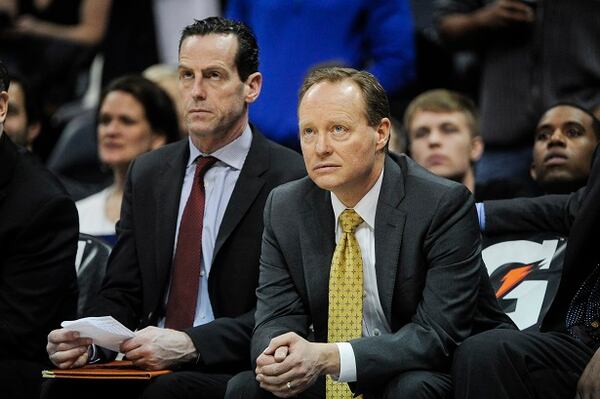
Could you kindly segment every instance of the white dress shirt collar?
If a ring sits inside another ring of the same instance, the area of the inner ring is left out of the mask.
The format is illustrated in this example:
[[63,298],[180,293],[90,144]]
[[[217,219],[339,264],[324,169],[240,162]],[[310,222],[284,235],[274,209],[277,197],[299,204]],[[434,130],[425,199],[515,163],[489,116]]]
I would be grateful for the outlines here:
[[189,143],[190,155],[187,165],[187,167],[191,166],[198,156],[207,156],[209,155],[216,158],[220,161],[237,170],[241,169],[248,153],[252,142],[252,132],[249,125],[246,125],[246,127],[240,136],[223,147],[210,154],[203,153],[194,145],[190,136],[188,139]]
[[[353,208],[369,227],[374,231],[375,225],[375,219],[378,200],[382,184],[383,174],[383,168],[381,173],[374,185]],[[347,208],[332,191],[331,196],[331,200],[336,222],[336,225],[340,215]]]

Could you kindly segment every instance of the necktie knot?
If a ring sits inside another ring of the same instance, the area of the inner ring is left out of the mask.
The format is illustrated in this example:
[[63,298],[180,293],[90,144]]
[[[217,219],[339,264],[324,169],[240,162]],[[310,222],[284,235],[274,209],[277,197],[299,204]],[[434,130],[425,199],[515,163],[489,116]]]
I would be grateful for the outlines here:
[[196,168],[195,173],[197,177],[202,177],[206,172],[214,163],[218,161],[218,159],[214,157],[210,156],[199,156],[196,160]]
[[356,229],[364,220],[352,209],[345,209],[340,216],[340,222],[342,229],[344,233],[354,233]]

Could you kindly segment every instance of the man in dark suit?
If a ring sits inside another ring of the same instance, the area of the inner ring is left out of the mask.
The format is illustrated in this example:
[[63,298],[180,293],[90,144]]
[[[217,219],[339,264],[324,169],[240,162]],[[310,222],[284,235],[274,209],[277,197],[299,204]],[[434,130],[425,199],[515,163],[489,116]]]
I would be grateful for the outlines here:
[[569,236],[560,284],[553,300],[542,321],[540,332],[491,331],[469,339],[460,347],[455,359],[454,374],[457,398],[578,398],[600,398],[600,279],[600,255],[595,247],[600,236],[600,165],[597,147],[587,185],[571,195],[549,195],[544,197],[486,202],[480,215],[486,233],[491,234],[518,231],[552,231]]
[[[309,73],[301,90],[298,111],[302,150],[309,177],[282,186],[272,191],[265,207],[265,223],[252,354],[256,362],[256,376],[249,372],[240,374],[230,381],[227,397],[263,397],[278,396],[325,397],[353,397],[342,382],[348,382],[354,393],[384,397],[429,398],[447,397],[451,391],[449,368],[455,346],[471,334],[511,322],[499,309],[481,262],[478,226],[472,197],[463,185],[433,175],[403,155],[394,160],[385,154],[390,129],[389,110],[385,91],[370,73],[343,68],[323,68]],[[333,335],[347,330],[339,323],[356,322],[353,333],[345,339],[332,339]],[[344,268],[352,268],[343,281],[338,278]],[[357,222],[347,230],[347,214]],[[314,342],[306,341],[312,329]]]
[[77,300],[75,265],[78,231],[78,218],[74,204],[58,181],[23,148],[16,146],[2,129],[7,114],[9,98],[8,92],[9,82],[5,67],[0,62],[0,385],[3,397],[14,398],[38,398],[41,381],[41,371],[48,363],[45,348],[47,334],[63,320],[75,317]]
[[[120,350],[137,366],[148,369],[177,368],[176,372],[158,378],[144,388],[144,397],[223,397],[227,380],[232,374],[250,367],[249,346],[253,324],[264,204],[268,194],[275,186],[300,177],[305,173],[299,155],[266,139],[248,125],[248,107],[259,95],[263,78],[258,71],[258,48],[252,32],[243,24],[219,18],[208,18],[184,28],[180,42],[179,69],[180,88],[185,104],[189,139],[144,155],[133,162],[128,175],[120,219],[117,227],[118,241],[111,255],[102,290],[87,315],[111,315],[131,329],[139,329],[135,337],[122,343]],[[48,350],[52,361],[60,368],[79,367],[89,361],[88,340],[64,329],[50,334]],[[213,166],[202,172],[201,164]]]

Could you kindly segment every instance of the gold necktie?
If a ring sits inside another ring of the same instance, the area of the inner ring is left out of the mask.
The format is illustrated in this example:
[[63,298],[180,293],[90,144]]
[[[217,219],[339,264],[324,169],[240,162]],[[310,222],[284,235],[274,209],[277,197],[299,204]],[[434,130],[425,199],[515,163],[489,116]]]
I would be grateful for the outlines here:
[[[339,218],[343,234],[336,246],[332,261],[329,286],[328,342],[345,342],[362,336],[363,295],[363,266],[360,248],[354,233],[363,220],[354,210],[346,209]],[[326,399],[332,399],[353,398],[347,383],[334,383],[331,377],[327,375],[326,392]]]

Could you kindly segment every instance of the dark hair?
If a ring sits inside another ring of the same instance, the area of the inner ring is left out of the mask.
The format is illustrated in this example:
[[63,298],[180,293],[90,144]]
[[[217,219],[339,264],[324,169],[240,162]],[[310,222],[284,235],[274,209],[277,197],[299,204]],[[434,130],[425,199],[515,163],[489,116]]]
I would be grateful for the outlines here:
[[546,113],[555,108],[561,106],[566,106],[574,108],[579,110],[591,117],[592,121],[592,130],[595,135],[597,140],[600,141],[600,120],[588,109],[576,103],[570,102],[557,102],[545,110],[538,119],[538,124]]
[[9,79],[7,70],[1,60],[0,63],[0,91],[8,91],[8,89],[10,85],[10,81]]
[[121,91],[132,95],[142,106],[144,110],[145,116],[154,132],[165,136],[167,144],[179,140],[179,131],[178,120],[174,104],[166,92],[155,83],[147,79],[137,75],[128,75],[116,79],[110,82],[103,91],[100,100],[97,115],[106,97],[110,92]]
[[200,20],[196,20],[193,24],[187,26],[183,29],[179,43],[179,51],[183,42],[187,37],[198,35],[203,36],[211,34],[232,34],[236,36],[238,40],[238,47],[235,59],[235,64],[241,81],[246,81],[249,75],[258,71],[259,63],[259,51],[256,39],[252,31],[248,26],[241,22],[235,21],[220,17],[211,17]]
[[365,116],[370,127],[377,127],[383,118],[390,118],[389,102],[385,91],[381,85],[371,73],[364,71],[359,71],[351,68],[333,67],[322,67],[311,70],[307,75],[301,87],[299,93],[298,105],[299,105],[307,91],[313,86],[324,81],[335,83],[348,79],[355,83],[361,91],[365,104]]
[[21,86],[23,92],[25,105],[25,111],[27,115],[27,125],[29,126],[34,124],[40,121],[41,117],[41,110],[40,105],[38,101],[38,97],[32,88],[29,82],[25,77],[25,76],[18,72],[13,70],[9,71],[9,77],[10,81],[15,83]]
[[410,126],[416,113],[420,111],[427,111],[439,113],[447,113],[458,112],[464,114],[470,129],[471,137],[479,136],[479,119],[477,109],[473,101],[469,98],[457,92],[450,91],[445,89],[434,89],[422,93],[412,100],[405,111],[403,123],[406,132],[410,132]]

